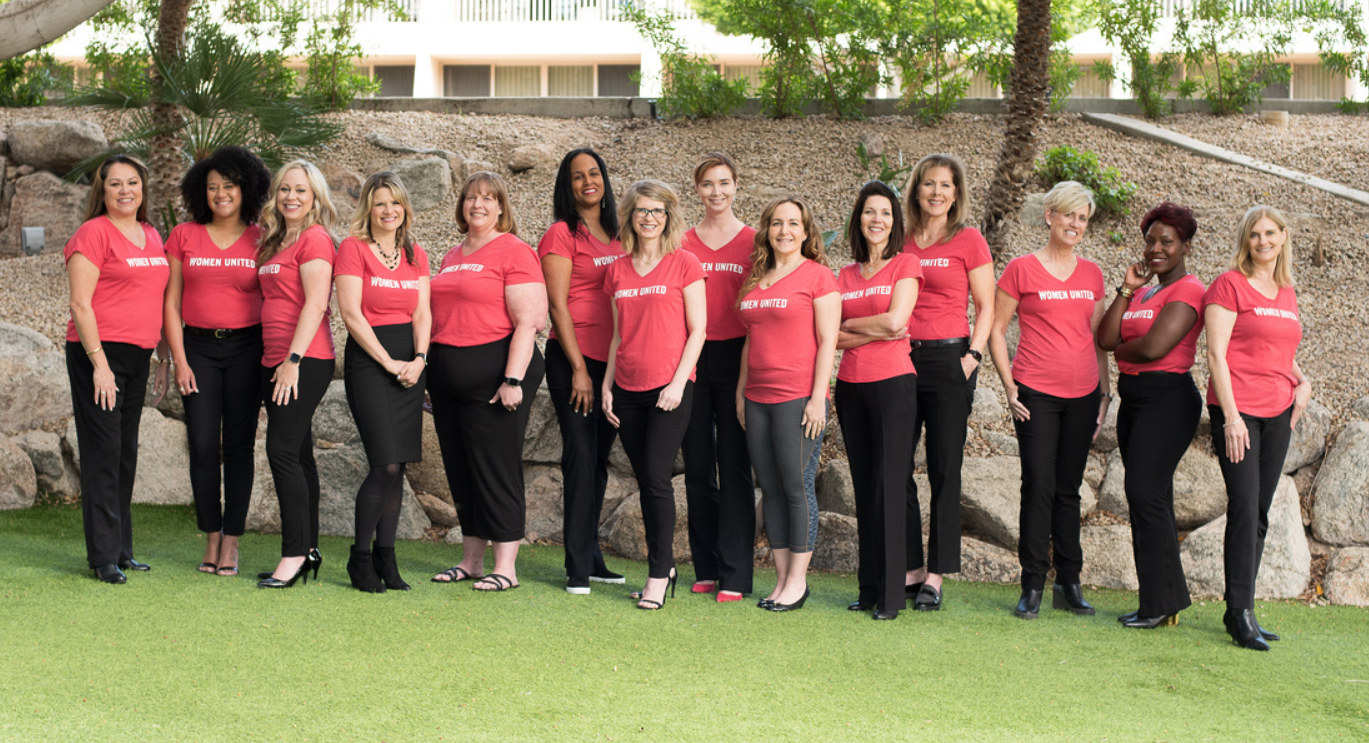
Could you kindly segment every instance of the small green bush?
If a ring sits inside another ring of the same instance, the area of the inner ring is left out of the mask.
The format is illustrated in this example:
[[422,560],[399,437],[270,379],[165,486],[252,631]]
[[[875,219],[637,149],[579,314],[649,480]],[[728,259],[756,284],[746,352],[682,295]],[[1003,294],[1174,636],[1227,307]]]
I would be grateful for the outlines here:
[[1100,166],[1096,153],[1086,150],[1080,151],[1068,146],[1061,146],[1047,149],[1036,165],[1035,172],[1049,187],[1066,180],[1076,181],[1093,190],[1097,215],[1112,216],[1129,214],[1128,202],[1138,188],[1136,184],[1124,181],[1118,168]]
[[74,74],[71,68],[59,62],[49,52],[41,51],[0,61],[0,107],[23,107],[40,106],[46,104],[49,96],[59,97],[71,92]]

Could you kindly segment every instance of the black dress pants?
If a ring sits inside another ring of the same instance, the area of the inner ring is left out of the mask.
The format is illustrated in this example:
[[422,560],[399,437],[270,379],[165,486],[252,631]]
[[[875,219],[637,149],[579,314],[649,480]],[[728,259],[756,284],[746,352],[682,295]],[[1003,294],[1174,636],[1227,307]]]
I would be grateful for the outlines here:
[[1233,611],[1253,609],[1256,580],[1269,524],[1268,514],[1279,482],[1291,437],[1290,423],[1292,406],[1273,418],[1263,418],[1242,414],[1249,433],[1250,447],[1239,464],[1228,461],[1224,432],[1226,419],[1219,406],[1209,406],[1213,444],[1227,489],[1228,501],[1224,554],[1227,605]]
[[117,390],[113,410],[103,410],[94,402],[94,365],[80,343],[67,341],[65,351],[80,458],[81,503],[88,565],[92,568],[133,559],[132,542],[131,503],[136,473],[139,427],[144,404],[151,351],[131,344],[105,341],[100,345],[115,379]]
[[961,509],[962,471],[968,419],[972,408],[979,370],[975,370],[967,380],[960,361],[969,348],[968,340],[962,343],[914,350],[911,355],[917,374],[917,396],[912,443],[908,454],[910,465],[925,424],[927,467],[930,490],[930,525],[925,563],[921,539],[921,514],[918,489],[912,476],[907,479],[906,529],[908,548],[907,570],[918,570],[925,565],[929,572],[940,575],[959,572],[961,555]]
[[755,513],[755,488],[745,434],[736,414],[736,392],[740,371],[740,359],[745,337],[705,342],[697,365],[693,402],[682,448],[684,458],[689,538],[696,580],[717,580],[719,590],[748,594],[752,591],[756,518]]
[[692,408],[693,382],[687,382],[681,403],[675,410],[665,411],[656,406],[662,388],[644,391],[624,391],[615,384],[613,388],[613,411],[620,421],[620,431],[625,452],[630,460],[639,486],[641,507],[648,552],[649,578],[668,578],[674,565],[673,545],[676,511],[671,475],[676,455],[680,449]]
[[543,357],[536,348],[522,380],[523,400],[515,411],[506,410],[497,400],[491,403],[503,381],[512,335],[498,341],[477,346],[461,347],[433,343],[429,352],[428,389],[432,403],[434,424],[463,535],[500,543],[517,542],[525,536],[526,509],[522,460],[523,444],[532,404],[545,372]]
[[858,571],[859,597],[861,601],[874,600],[881,611],[901,609],[905,603],[905,564],[909,540],[920,540],[920,532],[905,533],[908,522],[904,511],[908,506],[905,485],[910,479],[912,460],[909,454],[914,436],[913,422],[916,414],[918,377],[912,373],[867,383],[836,382],[836,406],[850,466],[855,497],[858,538]]
[[1052,546],[1057,584],[1078,583],[1083,561],[1080,539],[1081,519],[1079,490],[1082,484],[1093,433],[1096,427],[1101,396],[1098,389],[1080,398],[1062,398],[1043,393],[1018,383],[1019,399],[1031,413],[1028,421],[1014,421],[1019,447],[1022,483],[1018,549],[1023,589],[1043,589],[1051,563]]
[[312,418],[331,381],[335,365],[334,359],[306,358],[299,363],[298,398],[291,398],[287,405],[278,405],[272,401],[274,367],[260,367],[268,420],[266,448],[280,511],[283,558],[303,556],[318,545],[320,489],[318,471],[313,451]]
[[1202,399],[1189,373],[1154,372],[1141,374],[1120,374],[1118,385],[1121,403],[1117,421],[1117,431],[1121,455],[1125,469],[1125,494],[1128,502],[1139,588],[1139,616],[1149,618],[1175,614],[1192,605],[1182,567],[1174,510],[1173,478],[1178,465],[1193,439],[1201,415]]
[[189,448],[191,484],[199,530],[206,533],[221,532],[230,537],[244,534],[254,478],[254,451],[256,431],[263,398],[260,360],[262,356],[262,336],[260,325],[238,330],[221,339],[186,330],[183,343],[187,361],[194,375],[198,392],[183,395]]
[[578,412],[571,405],[573,370],[558,339],[548,339],[546,346],[546,379],[553,406],[556,412],[562,440],[561,470],[563,477],[563,539],[565,547],[565,568],[568,577],[581,578],[607,570],[598,538],[602,506],[607,486],[609,456],[617,431],[602,414],[600,392],[606,369],[606,362],[583,357],[594,391],[594,402],[589,416]]

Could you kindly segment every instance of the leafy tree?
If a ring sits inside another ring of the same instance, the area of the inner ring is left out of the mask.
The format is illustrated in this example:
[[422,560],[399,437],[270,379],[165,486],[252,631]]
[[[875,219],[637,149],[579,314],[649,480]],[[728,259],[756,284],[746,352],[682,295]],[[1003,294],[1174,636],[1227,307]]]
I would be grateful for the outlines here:
[[39,51],[0,61],[0,107],[24,107],[44,105],[51,94],[65,95],[73,88],[73,71],[46,51]]
[[1236,0],[1193,0],[1187,7],[1181,7],[1176,16],[1174,42],[1182,51],[1189,78],[1179,88],[1180,95],[1186,97],[1199,92],[1208,102],[1212,113],[1221,115],[1239,112],[1261,101],[1265,89],[1272,84],[1288,82],[1292,73],[1289,66],[1278,61],[1287,52],[1292,36],[1292,20],[1288,6],[1280,0],[1240,0],[1239,5]]
[[[1097,4],[1097,27],[1104,38],[1121,49],[1130,70],[1129,75],[1121,81],[1132,94],[1146,116],[1153,119],[1170,115],[1172,111],[1167,95],[1175,90],[1174,78],[1182,69],[1182,58],[1177,52],[1163,48],[1156,36],[1164,11],[1159,0],[1103,0]],[[1104,60],[1094,64],[1101,80],[1111,81],[1117,79],[1117,71],[1111,61]]]
[[662,94],[656,103],[663,117],[708,118],[730,114],[745,102],[749,84],[745,78],[727,82],[707,58],[689,52],[675,30],[673,17],[667,12],[650,13],[639,3],[631,3],[624,8],[624,18],[635,25],[639,34],[654,46],[662,62]]
[[[1317,42],[1320,62],[1323,67],[1348,79],[1357,81],[1361,87],[1369,88],[1369,37],[1364,26],[1359,5],[1355,3],[1344,3],[1333,0],[1304,0],[1299,6],[1298,24],[1306,31],[1312,33]],[[1340,106],[1343,111],[1353,113],[1369,110],[1369,104],[1342,97]]]

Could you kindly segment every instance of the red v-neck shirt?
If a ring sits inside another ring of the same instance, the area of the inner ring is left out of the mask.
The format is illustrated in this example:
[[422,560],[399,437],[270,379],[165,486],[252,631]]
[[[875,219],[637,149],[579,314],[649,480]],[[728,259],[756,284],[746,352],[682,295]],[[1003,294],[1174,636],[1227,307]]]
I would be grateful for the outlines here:
[[[1296,296],[1293,287],[1280,287],[1273,299],[1261,294],[1240,271],[1228,271],[1213,281],[1204,298],[1204,306],[1215,304],[1237,313],[1226,355],[1234,398],[1239,412],[1256,417],[1269,418],[1278,416],[1291,406],[1298,381],[1293,374],[1293,364],[1303,333]],[[1206,398],[1209,405],[1219,405],[1210,379]]]
[[691,227],[684,236],[682,247],[697,257],[707,278],[708,319],[707,340],[712,341],[734,339],[746,335],[746,328],[737,309],[738,294],[747,274],[750,270],[756,231],[748,226],[744,226],[726,245],[714,250],[708,247]]
[[1020,334],[1016,355],[1012,363],[1012,376],[1015,382],[1040,392],[1062,398],[1079,398],[1089,394],[1099,387],[1099,373],[1092,319],[1095,308],[1103,295],[1103,275],[1097,264],[1077,256],[1075,269],[1068,278],[1061,280],[1050,273],[1035,254],[1028,254],[1014,259],[1008,264],[997,286],[1018,301],[1017,312]]
[[806,261],[766,290],[757,285],[740,302],[741,315],[748,328],[747,377],[744,393],[746,399],[763,404],[778,404],[812,395],[818,343],[814,315],[814,299],[839,293],[832,270],[811,260]]
[[[697,258],[691,253],[678,249],[666,255],[644,276],[638,274],[630,256],[613,263],[606,273],[603,289],[617,307],[619,343],[615,359],[614,384],[623,390],[648,391],[669,385],[678,367],[689,335],[683,292],[685,288],[706,278]],[[689,379],[693,381],[696,375],[691,367]]]
[[[916,255],[904,252],[894,257],[873,276],[866,280],[862,275],[860,263],[852,263],[841,270],[837,282],[842,302],[842,321],[873,316],[890,311],[895,285],[908,278],[922,285],[924,272]],[[916,372],[910,356],[910,338],[891,341],[877,341],[843,351],[838,372],[838,380],[856,383],[874,382]]]

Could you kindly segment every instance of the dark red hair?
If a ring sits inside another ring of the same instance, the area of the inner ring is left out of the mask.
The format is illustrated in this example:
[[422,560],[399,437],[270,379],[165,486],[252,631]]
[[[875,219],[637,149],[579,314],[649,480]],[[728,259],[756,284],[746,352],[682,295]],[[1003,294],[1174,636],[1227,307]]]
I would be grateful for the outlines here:
[[1143,236],[1155,222],[1159,222],[1175,228],[1182,242],[1190,242],[1196,233],[1198,226],[1192,210],[1187,207],[1169,202],[1163,202],[1146,213],[1141,221],[1140,229]]

